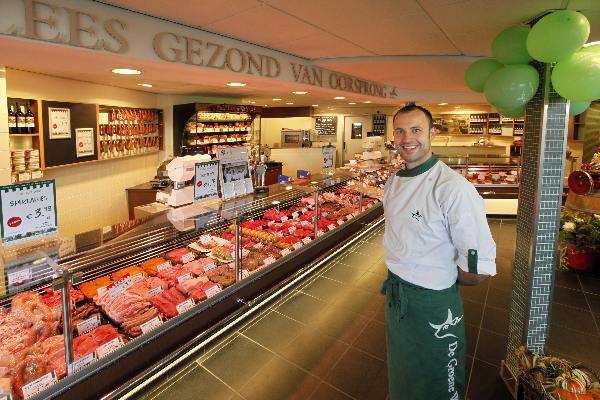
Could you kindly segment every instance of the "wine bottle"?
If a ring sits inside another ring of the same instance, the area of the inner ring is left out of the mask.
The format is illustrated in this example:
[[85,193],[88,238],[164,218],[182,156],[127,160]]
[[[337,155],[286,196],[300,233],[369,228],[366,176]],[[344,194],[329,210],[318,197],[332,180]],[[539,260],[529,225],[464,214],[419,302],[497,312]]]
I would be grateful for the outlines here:
[[14,134],[18,133],[17,124],[17,118],[15,110],[13,105],[11,104],[9,107],[8,116],[8,120],[9,134]]
[[24,106],[20,106],[18,102],[16,103],[17,111],[17,130],[19,134],[24,134],[28,133],[27,130],[25,113],[24,112]]
[[28,103],[27,108],[27,110],[25,115],[26,121],[27,133],[32,134],[36,132],[35,121],[34,115]]

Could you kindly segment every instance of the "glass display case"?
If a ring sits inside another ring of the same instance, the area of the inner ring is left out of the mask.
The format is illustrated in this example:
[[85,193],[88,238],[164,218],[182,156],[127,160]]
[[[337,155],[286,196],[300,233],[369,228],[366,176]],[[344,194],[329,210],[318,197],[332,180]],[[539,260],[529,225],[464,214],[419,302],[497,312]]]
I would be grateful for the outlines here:
[[196,204],[171,210],[147,219],[105,228],[62,240],[59,261],[42,279],[16,289],[22,292],[5,296],[0,307],[0,348],[3,376],[0,380],[0,389],[16,398],[52,399],[59,398],[99,398],[150,366],[165,360],[165,355],[175,351],[188,341],[247,306],[254,299],[351,236],[366,224],[381,216],[383,211],[379,200],[365,193],[363,186],[351,173],[336,173],[307,180],[300,184],[280,184],[271,186],[268,196],[251,195],[222,203]]

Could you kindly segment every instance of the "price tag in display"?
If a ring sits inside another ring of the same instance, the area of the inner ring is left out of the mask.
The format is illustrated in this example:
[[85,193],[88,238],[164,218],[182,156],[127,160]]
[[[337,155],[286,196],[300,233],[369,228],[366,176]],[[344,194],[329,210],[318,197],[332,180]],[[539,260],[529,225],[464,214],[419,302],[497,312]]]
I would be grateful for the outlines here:
[[337,222],[338,226],[343,224],[344,222],[344,220],[340,219],[338,219]]
[[156,328],[162,324],[163,323],[159,316],[156,316],[156,317],[140,325],[140,328],[143,334],[145,334]]
[[274,235],[278,237],[282,237],[284,236],[282,232],[280,231],[276,231],[275,230]]
[[4,244],[14,244],[44,237],[55,235],[57,231],[55,186],[55,182],[52,180],[3,186],[0,186],[0,200],[2,220],[1,231]]
[[249,275],[250,277],[250,272],[246,269],[242,269],[241,272],[241,278],[244,279],[248,277]]
[[15,271],[7,273],[7,279],[9,288],[19,286],[32,280],[32,271],[30,267],[22,269]]
[[296,231],[296,227],[292,226],[288,228],[288,232],[291,234],[292,234]]
[[195,258],[195,254],[192,252],[185,254],[181,257],[181,262],[184,264],[193,261]]
[[282,216],[281,218],[281,222],[286,222],[288,219],[288,217],[286,216]]
[[309,237],[306,237],[302,239],[302,242],[305,244],[307,244],[311,242],[313,240]]
[[216,268],[216,264],[213,262],[209,264],[208,264],[203,267],[204,271],[207,272],[212,270]]
[[290,249],[289,248],[285,248],[281,250],[281,255],[284,256],[285,256],[291,253]]
[[356,211],[352,213],[352,216],[355,217],[360,214],[358,213],[360,212]]
[[23,395],[25,399],[32,397],[40,392],[58,382],[56,375],[54,371],[53,371],[27,384],[22,387]]
[[321,214],[323,217],[327,217],[329,214],[330,213],[326,211],[322,211]]
[[217,283],[209,288],[204,290],[205,293],[208,299],[219,293],[223,290],[221,288]]
[[253,247],[257,249],[260,249],[264,247],[264,244],[260,242],[256,243]]
[[0,400],[12,400],[12,398],[10,394],[2,394],[4,393],[0,394]]
[[293,212],[292,214],[292,218],[295,219],[297,219],[299,217],[299,213],[297,212]]
[[91,331],[99,326],[100,326],[101,322],[100,315],[96,314],[91,317],[81,322],[77,323],[76,328],[78,335],[82,335],[86,333]]
[[98,358],[102,358],[107,355],[116,350],[124,345],[124,343],[121,337],[119,336],[100,346],[96,349],[96,351]]
[[346,216],[346,220],[349,220],[353,218],[353,215],[351,214],[349,214]]
[[321,236],[324,235],[325,232],[321,230],[318,230],[317,232],[317,236]]
[[153,297],[163,292],[163,290],[162,286],[157,286],[157,287],[148,291],[148,297]]
[[308,210],[308,209],[304,207],[304,208],[301,209],[302,213],[306,213]]
[[308,221],[303,220],[302,222],[301,220],[301,224],[303,227],[310,226],[313,224]]
[[139,281],[143,279],[144,277],[143,273],[140,272],[140,273],[135,274],[131,276],[131,279],[132,283],[138,282]]
[[296,242],[293,244],[293,248],[296,250],[300,249],[302,246],[302,242],[298,241],[300,242]]
[[95,361],[97,358],[96,352],[92,352],[81,358],[77,360],[73,361],[73,362],[69,367],[69,374],[73,374],[86,367]]
[[193,299],[190,298],[185,301],[177,305],[176,307],[178,314],[181,314],[190,309],[194,307],[195,303],[194,303]]
[[133,285],[132,277],[128,275],[124,277],[108,286],[108,294],[109,298],[113,299],[119,295],[124,291]]
[[242,251],[242,256],[245,257],[249,255],[250,251],[248,249],[242,248],[241,253]]
[[263,260],[264,265],[267,266],[271,264],[277,260],[271,256],[268,257]]
[[160,272],[170,267],[171,267],[171,263],[168,261],[157,266],[157,271]]
[[331,230],[335,229],[335,225],[331,224],[330,224],[326,227],[330,230]]
[[193,278],[192,273],[190,272],[187,273],[178,277],[177,278],[178,283],[181,284],[182,284],[187,281]]
[[98,296],[102,296],[107,290],[107,286],[103,286],[105,287],[101,287],[97,289],[97,294]]

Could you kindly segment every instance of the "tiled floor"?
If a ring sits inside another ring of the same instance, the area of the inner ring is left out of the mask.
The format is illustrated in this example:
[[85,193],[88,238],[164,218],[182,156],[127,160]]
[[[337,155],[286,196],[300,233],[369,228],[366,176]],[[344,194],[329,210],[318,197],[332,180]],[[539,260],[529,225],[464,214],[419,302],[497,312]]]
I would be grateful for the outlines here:
[[[387,398],[387,378],[383,297],[378,292],[386,274],[381,244],[382,230],[378,230],[328,265],[307,282],[198,359],[192,360],[185,367],[169,375],[137,397],[145,399],[248,399],[305,399],[316,400],[357,399],[374,400]],[[515,220],[489,220],[498,248],[498,275],[479,286],[461,288],[464,300],[467,341],[467,368],[468,398],[475,400],[511,398],[498,375],[500,361],[505,357],[515,235]],[[600,358],[600,276],[579,275],[571,272],[559,272],[557,276],[549,351],[584,362],[597,369]]]

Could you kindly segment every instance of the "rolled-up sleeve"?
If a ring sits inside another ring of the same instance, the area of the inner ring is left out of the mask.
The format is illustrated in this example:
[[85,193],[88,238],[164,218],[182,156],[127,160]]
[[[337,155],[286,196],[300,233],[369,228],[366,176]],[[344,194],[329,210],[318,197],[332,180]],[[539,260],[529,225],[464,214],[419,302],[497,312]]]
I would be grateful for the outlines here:
[[456,182],[458,183],[452,186],[446,213],[451,238],[456,250],[456,265],[464,271],[482,275],[496,275],[496,245],[491,234],[487,220],[483,200],[471,183],[465,180]]

